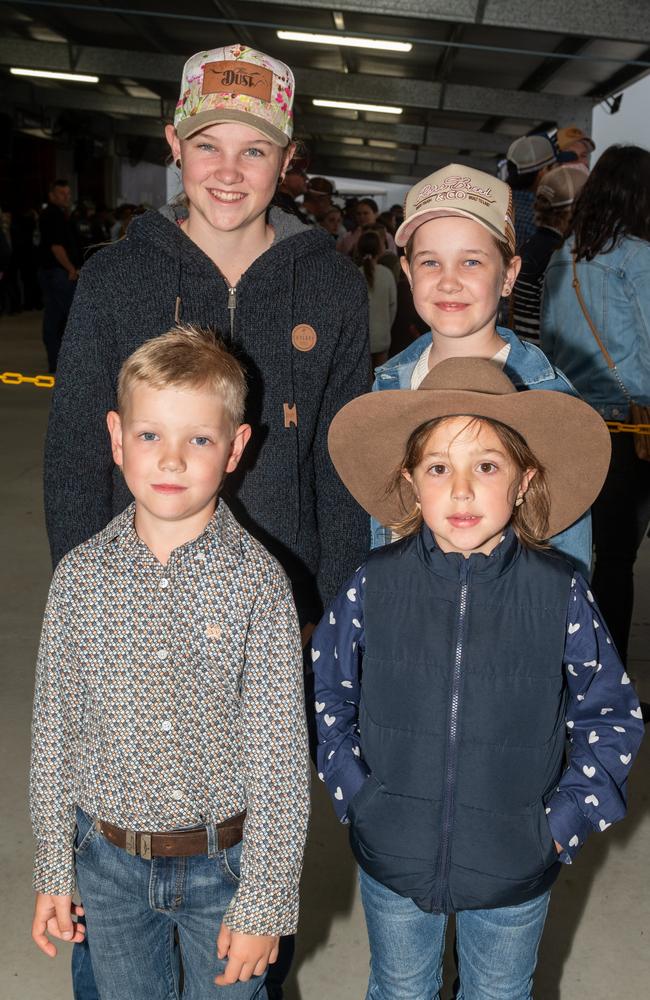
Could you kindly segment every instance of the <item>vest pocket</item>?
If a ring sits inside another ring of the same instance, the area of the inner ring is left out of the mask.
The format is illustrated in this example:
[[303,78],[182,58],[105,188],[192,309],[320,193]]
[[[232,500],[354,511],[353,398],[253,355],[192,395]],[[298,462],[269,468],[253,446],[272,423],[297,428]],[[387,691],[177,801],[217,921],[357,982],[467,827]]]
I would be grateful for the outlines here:
[[543,802],[539,802],[536,808],[536,814],[531,818],[536,825],[541,860],[545,868],[558,859],[558,855],[548,821],[545,809]]
[[544,811],[544,805],[540,801],[519,812],[500,813],[461,805],[457,806],[452,839],[452,863],[456,866],[510,881],[526,880],[538,877],[556,860],[552,839]]
[[347,814],[351,825],[355,824],[361,816],[363,810],[382,787],[373,775],[369,775],[364,783],[352,798],[348,806]]

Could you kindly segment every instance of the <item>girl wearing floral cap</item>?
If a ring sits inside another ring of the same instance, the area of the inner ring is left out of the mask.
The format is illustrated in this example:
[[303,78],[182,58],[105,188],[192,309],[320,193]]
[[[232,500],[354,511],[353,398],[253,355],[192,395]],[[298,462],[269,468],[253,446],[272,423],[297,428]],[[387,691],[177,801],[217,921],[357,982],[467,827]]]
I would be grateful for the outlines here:
[[[343,580],[368,551],[366,516],[338,481],[327,452],[327,427],[340,406],[367,389],[370,378],[366,285],[353,262],[336,253],[329,235],[270,204],[292,157],[294,78],[289,66],[241,44],[198,52],[185,63],[174,123],[166,126],[166,137],[183,182],[184,200],[160,212],[150,211],[132,221],[124,239],[96,253],[82,270],[61,353],[46,445],[45,502],[49,539],[55,564],[68,551],[105,527],[131,500],[124,482],[115,472],[105,429],[105,414],[115,408],[116,377],[123,361],[142,343],[165,332],[175,320],[217,331],[245,366],[248,382],[247,420],[254,427],[247,460],[225,488],[224,498],[238,519],[278,558],[291,580],[302,629],[309,632]],[[94,997],[77,984],[81,1000]]]

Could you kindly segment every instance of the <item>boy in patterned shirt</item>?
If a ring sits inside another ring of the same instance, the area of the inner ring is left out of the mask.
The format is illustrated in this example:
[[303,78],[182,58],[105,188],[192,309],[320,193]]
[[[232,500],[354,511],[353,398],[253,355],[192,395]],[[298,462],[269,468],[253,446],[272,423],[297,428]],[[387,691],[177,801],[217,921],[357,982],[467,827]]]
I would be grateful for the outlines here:
[[[218,495],[224,476],[235,469],[252,430],[243,420],[246,382],[240,365],[207,332],[185,327],[144,343],[123,365],[118,382],[118,411],[107,414],[113,456],[136,500],[101,532],[69,553],[56,568],[46,609],[38,661],[32,737],[31,810],[36,840],[34,942],[51,958],[57,953],[48,936],[78,943],[86,931],[75,918],[85,914],[95,975],[102,1000],[155,1000],[177,994],[179,972],[174,937],[178,937],[188,997],[214,997],[215,981],[232,1000],[264,996],[265,969],[277,956],[279,936],[296,932],[298,889],[309,809],[309,775],[305,725],[300,634],[290,588],[276,561],[236,521]],[[84,908],[71,899],[77,884]]]

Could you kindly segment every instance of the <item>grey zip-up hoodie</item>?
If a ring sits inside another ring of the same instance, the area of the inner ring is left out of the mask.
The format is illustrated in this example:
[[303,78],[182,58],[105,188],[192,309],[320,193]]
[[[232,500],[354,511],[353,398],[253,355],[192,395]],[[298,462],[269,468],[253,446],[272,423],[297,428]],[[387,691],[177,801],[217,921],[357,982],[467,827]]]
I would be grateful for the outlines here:
[[[47,526],[54,564],[72,548],[102,529],[132,498],[113,464],[104,416],[116,405],[116,381],[121,364],[140,344],[169,330],[178,319],[218,331],[247,369],[249,391],[246,417],[254,432],[237,472],[227,479],[223,496],[239,520],[275,554],[291,578],[302,622],[315,621],[322,601],[328,602],[365,555],[369,542],[367,517],[342,486],[327,453],[327,433],[332,417],[346,402],[370,388],[366,286],[354,265],[333,249],[328,235],[272,207],[268,218],[276,233],[274,244],[249,267],[233,290],[212,262],[172,220],[175,211],[168,207],[165,213],[149,212],[131,222],[126,238],[98,252],[82,269],[59,360],[45,451],[45,506]],[[292,332],[303,323],[313,328],[317,338],[310,350]]]

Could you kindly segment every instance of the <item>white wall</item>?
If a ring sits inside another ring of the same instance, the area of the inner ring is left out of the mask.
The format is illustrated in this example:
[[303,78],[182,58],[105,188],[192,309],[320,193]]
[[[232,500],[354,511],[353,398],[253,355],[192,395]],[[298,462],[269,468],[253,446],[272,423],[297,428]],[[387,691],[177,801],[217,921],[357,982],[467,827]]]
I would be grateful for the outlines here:
[[400,185],[386,182],[334,177],[330,175],[326,175],[329,180],[333,182],[339,195],[343,200],[347,197],[371,197],[377,202],[380,212],[388,209],[394,204],[403,204],[406,194],[409,189],[409,185]]
[[166,169],[162,166],[145,162],[140,162],[134,165],[127,160],[121,159],[119,163],[118,182],[118,189],[116,197],[116,204],[130,203],[137,205],[141,203],[154,208],[160,207],[166,200]]
[[648,111],[650,104],[650,74],[623,91],[623,98],[618,112],[611,116],[601,104],[594,108],[592,122],[592,137],[596,145],[596,150],[592,160],[592,166],[601,152],[613,143],[631,143],[650,149],[650,118]]

